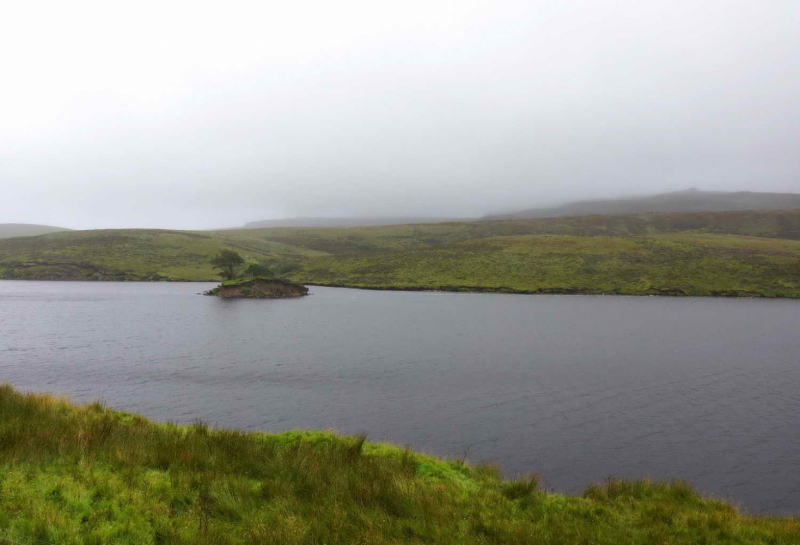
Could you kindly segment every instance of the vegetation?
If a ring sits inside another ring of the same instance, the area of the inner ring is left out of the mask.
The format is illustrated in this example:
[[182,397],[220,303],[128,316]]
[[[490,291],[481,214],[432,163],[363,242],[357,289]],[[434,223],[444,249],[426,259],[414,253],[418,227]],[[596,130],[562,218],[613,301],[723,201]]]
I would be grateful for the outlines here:
[[126,280],[214,280],[218,277],[209,261],[223,249],[241,254],[246,265],[263,265],[281,276],[302,283],[390,289],[430,289],[548,293],[600,293],[800,297],[800,210],[764,210],[760,211],[634,214],[498,221],[485,221],[342,228],[283,228],[195,232],[155,230],[109,230],[56,233],[35,237],[0,240],[0,278]]
[[270,264],[289,263],[326,254],[267,240],[256,231],[235,231],[199,232],[141,229],[76,231],[24,238],[0,240],[0,278],[59,280],[163,280],[218,281],[219,277],[210,261],[222,249],[234,250],[242,255],[248,263],[261,262]]
[[239,269],[244,265],[245,261],[240,254],[232,250],[225,249],[221,249],[215,257],[210,260],[215,269],[219,269],[222,277],[229,280],[237,278]]
[[246,433],[241,431],[213,429],[201,423],[185,427],[153,423],[141,417],[108,409],[98,402],[81,407],[51,396],[18,393],[9,386],[0,386],[0,535],[21,543],[35,539],[57,544],[162,543],[184,544],[415,543],[459,544],[570,543],[614,544],[691,543],[800,543],[800,519],[747,517],[725,502],[697,495],[687,483],[613,480],[589,487],[580,498],[542,491],[535,477],[504,481],[496,467],[438,459],[386,444],[375,444],[326,432]]
[[225,281],[217,287],[205,292],[205,295],[241,298],[288,298],[308,295],[308,288],[300,284],[286,280],[269,277],[252,277]]
[[270,268],[262,264],[258,263],[251,263],[244,271],[243,276],[250,277],[262,277],[267,278],[272,277],[275,275]]
[[410,250],[370,255],[336,256],[308,261],[291,277],[307,282],[368,288],[458,290],[533,293],[563,293],[660,295],[800,297],[800,241],[762,239],[724,235],[680,234],[642,237],[581,237],[562,235],[535,235],[486,238],[420,250]]

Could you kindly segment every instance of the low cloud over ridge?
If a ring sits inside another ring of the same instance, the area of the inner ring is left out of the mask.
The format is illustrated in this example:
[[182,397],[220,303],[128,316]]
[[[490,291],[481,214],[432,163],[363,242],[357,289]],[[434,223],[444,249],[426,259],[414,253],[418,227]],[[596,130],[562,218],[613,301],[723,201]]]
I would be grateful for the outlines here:
[[124,7],[100,2],[14,4],[0,24],[0,47],[13,53],[0,58],[4,82],[0,97],[0,215],[4,221],[52,224],[76,228],[117,227],[211,228],[290,216],[478,216],[495,211],[539,207],[577,199],[661,192],[696,186],[706,190],[800,191],[800,104],[799,3],[786,1],[631,2],[618,0],[572,2],[485,1],[453,3],[271,3],[141,2]]

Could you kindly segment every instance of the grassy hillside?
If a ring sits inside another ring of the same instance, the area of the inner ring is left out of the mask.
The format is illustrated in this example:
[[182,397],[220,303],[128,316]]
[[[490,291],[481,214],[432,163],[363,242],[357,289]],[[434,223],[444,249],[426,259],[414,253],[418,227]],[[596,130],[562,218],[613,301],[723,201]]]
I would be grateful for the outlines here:
[[291,274],[294,279],[310,283],[376,288],[408,289],[481,290],[538,293],[589,293],[699,295],[748,295],[800,297],[800,241],[776,240],[726,235],[679,234],[638,237],[583,237],[563,235],[530,235],[484,238],[419,250],[409,250],[371,255],[339,256],[309,260]]
[[208,260],[222,248],[233,248],[251,261],[279,261],[304,259],[323,254],[310,250],[294,247],[248,235],[249,231],[197,232],[136,229],[64,232],[31,238],[0,240],[0,278],[37,279],[121,280],[215,280],[219,278]]
[[421,224],[351,228],[284,228],[211,231],[119,230],[79,231],[0,241],[0,278],[142,280],[217,280],[208,260],[221,248],[233,248],[249,261],[265,263],[277,269],[279,274],[301,282],[362,287],[409,289],[460,289],[535,292],[724,295],[800,296],[800,210],[784,211],[705,212],[595,216],[523,220]]
[[626,214],[656,212],[686,212],[800,208],[800,194],[792,193],[727,192],[713,192],[692,189],[684,191],[672,192],[650,196],[613,199],[579,201],[552,208],[529,209],[505,214],[486,216],[486,219],[541,218],[606,214]]
[[180,544],[420,543],[455,544],[575,543],[610,544],[694,543],[779,544],[800,543],[800,519],[745,517],[727,503],[698,495],[688,484],[614,480],[588,488],[580,498],[546,492],[537,486],[537,478],[504,481],[496,468],[441,460],[396,447],[321,432],[253,433],[212,429],[200,423],[187,427],[153,423],[138,416],[116,412],[97,404],[78,406],[50,396],[22,395],[7,385],[0,387],[0,537],[26,543],[34,539],[61,544],[167,543]]
[[799,210],[636,214],[587,216],[562,218],[439,223],[435,224],[384,226],[351,229],[339,228],[289,228],[252,231],[253,236],[260,236],[264,239],[338,255],[371,253],[425,248],[483,238],[503,236],[534,235],[619,236],[651,235],[690,232],[711,233],[800,240],[800,208]]
[[[188,266],[195,269],[204,256],[214,252],[220,246],[230,247],[259,259],[265,256],[289,260],[327,254],[340,255],[424,248],[481,238],[500,236],[553,234],[584,236],[607,235],[611,236],[650,235],[691,231],[800,240],[800,210],[786,211],[757,211],[710,213],[678,213],[598,216],[481,222],[460,222],[345,228],[284,228],[207,231],[177,231],[146,229],[125,229],[64,232],[26,240],[0,241],[0,266],[19,263],[47,263],[48,259],[74,263],[92,263],[94,259],[107,262],[110,268],[132,268],[133,274],[139,274],[143,260],[150,260],[156,265]],[[120,256],[127,261],[123,264],[118,263]]]
[[32,224],[8,223],[0,224],[0,239],[23,236],[35,236],[44,234],[70,230],[64,228],[51,226]]

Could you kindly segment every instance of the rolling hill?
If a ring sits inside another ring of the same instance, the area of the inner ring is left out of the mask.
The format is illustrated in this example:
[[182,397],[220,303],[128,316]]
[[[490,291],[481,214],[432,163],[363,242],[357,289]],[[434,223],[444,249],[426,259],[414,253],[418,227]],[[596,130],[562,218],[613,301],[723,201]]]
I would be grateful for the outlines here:
[[209,261],[221,248],[229,248],[249,257],[250,261],[291,262],[326,254],[311,250],[290,246],[251,235],[253,231],[234,231],[200,232],[139,229],[113,229],[55,233],[36,237],[7,239],[0,241],[0,278],[68,280],[165,280],[212,281],[218,278]]
[[562,217],[588,215],[619,214],[637,214],[653,212],[685,212],[790,209],[800,208],[800,194],[788,193],[728,192],[711,192],[692,189],[684,191],[664,193],[652,196],[602,200],[593,200],[579,201],[552,208],[529,209],[511,213],[486,216],[482,219],[512,219]]
[[65,231],[69,231],[69,229],[58,227],[34,224],[14,223],[7,223],[3,224],[0,224],[0,239],[24,236],[34,236],[51,233]]
[[304,283],[382,289],[425,289],[543,293],[587,293],[766,296],[800,297],[800,210],[764,210],[760,211],[665,213],[381,226],[350,228],[282,228],[209,231],[127,230],[74,231],[0,241],[0,279],[155,280],[217,280],[209,260],[221,247],[237,250],[247,261],[265,263],[287,278]]

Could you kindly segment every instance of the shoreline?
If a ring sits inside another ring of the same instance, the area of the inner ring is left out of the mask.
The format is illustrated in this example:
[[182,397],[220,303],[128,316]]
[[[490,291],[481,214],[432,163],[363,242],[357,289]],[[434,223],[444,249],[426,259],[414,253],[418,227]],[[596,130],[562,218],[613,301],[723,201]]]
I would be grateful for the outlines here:
[[581,495],[562,494],[542,488],[538,474],[507,480],[494,464],[471,465],[466,459],[444,459],[386,443],[369,443],[365,435],[346,436],[327,431],[295,430],[275,433],[216,428],[199,421],[188,425],[156,422],[133,413],[117,411],[98,401],[79,405],[64,397],[16,390],[9,384],[0,384],[0,485],[0,533],[9,532],[49,542],[155,543],[384,543],[417,542],[481,544],[490,543],[659,543],[798,543],[800,517],[757,515],[741,512],[733,503],[698,492],[688,482],[614,479],[588,486]]
[[[800,295],[774,295],[749,292],[742,290],[727,290],[708,293],[687,293],[680,290],[665,289],[642,293],[635,292],[566,288],[524,289],[505,287],[459,286],[379,286],[339,283],[335,282],[307,282],[291,280],[301,285],[376,291],[463,293],[476,293],[522,295],[587,295],[647,297],[690,297],[736,299],[778,299],[793,300],[800,299]],[[0,278],[0,281],[29,282],[75,282],[90,283],[95,282],[118,283],[215,283],[220,284],[223,280],[197,280],[175,279],[143,280],[109,279],[56,279]]]

